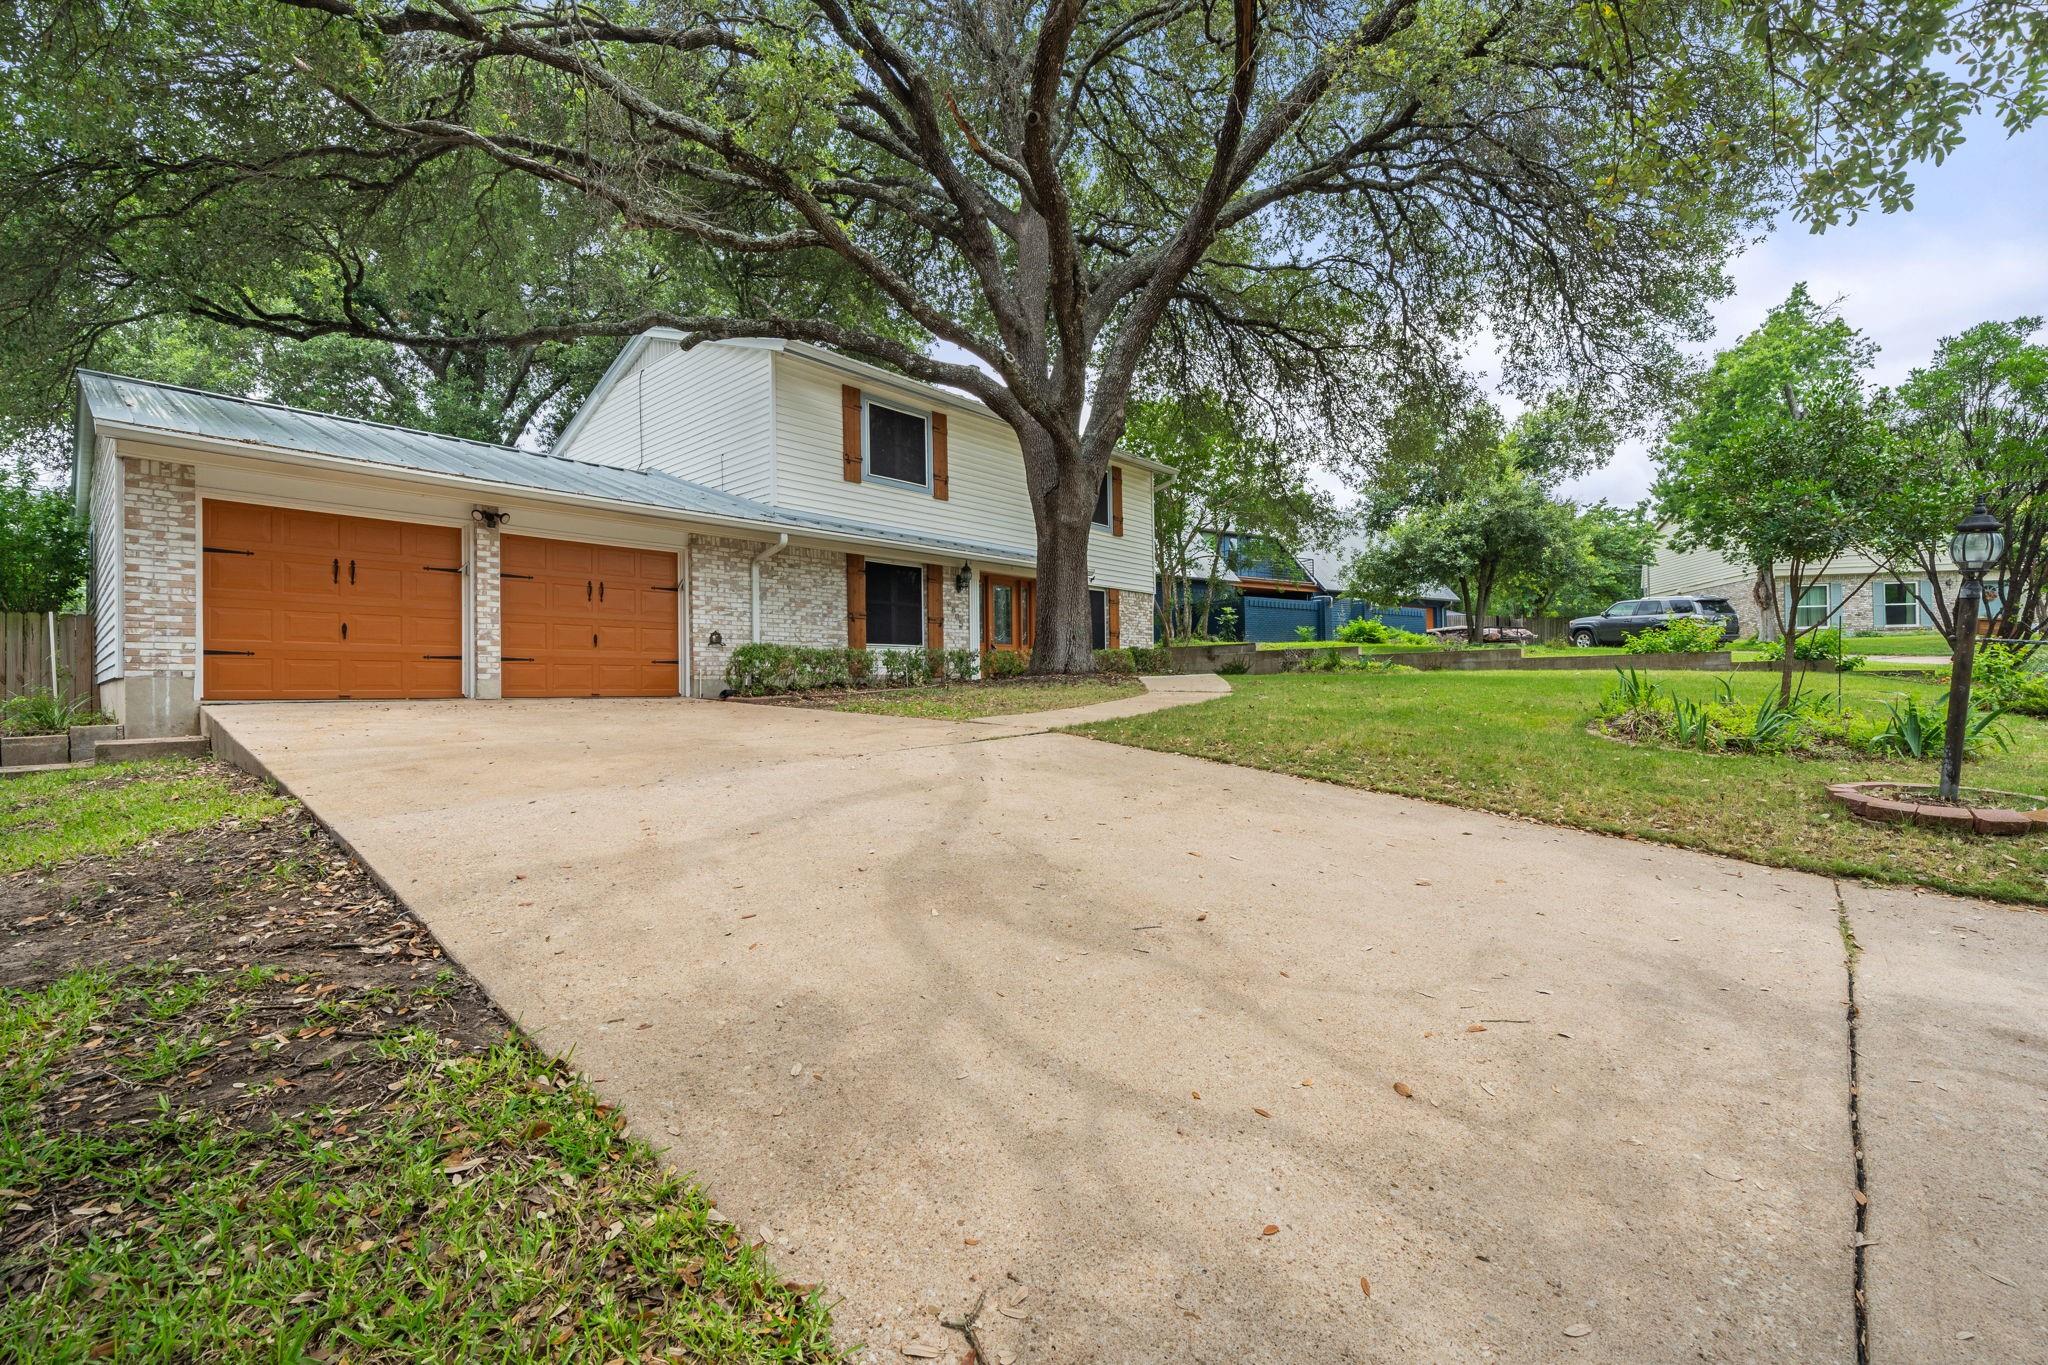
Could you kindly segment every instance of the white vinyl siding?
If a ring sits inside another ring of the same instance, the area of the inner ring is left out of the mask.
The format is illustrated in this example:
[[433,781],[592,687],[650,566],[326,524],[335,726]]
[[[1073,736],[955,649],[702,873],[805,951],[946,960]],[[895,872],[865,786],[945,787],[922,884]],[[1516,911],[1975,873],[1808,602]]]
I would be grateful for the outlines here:
[[[1036,536],[1021,454],[1013,433],[1000,421],[970,407],[947,409],[948,499],[935,499],[928,490],[877,480],[853,483],[844,479],[842,385],[855,382],[849,375],[802,356],[780,353],[775,358],[773,407],[776,424],[775,502],[784,507],[860,522],[870,526],[933,535],[1035,553]],[[1090,577],[1096,585],[1150,592],[1153,572],[1152,479],[1148,470],[1125,466],[1123,477],[1124,536],[1114,536],[1109,528],[1094,527],[1090,540]],[[880,382],[859,383],[864,396],[917,413],[931,405],[910,390],[894,391]]]
[[112,440],[100,438],[96,445],[89,497],[89,520],[92,561],[92,610],[95,620],[95,682],[108,682],[121,676],[123,651],[122,620],[122,554],[123,526],[121,465]]
[[764,347],[707,343],[685,351],[668,344],[650,348],[648,355],[619,378],[555,455],[625,468],[659,470],[704,485],[760,500],[772,500],[775,491],[770,374],[772,351]]

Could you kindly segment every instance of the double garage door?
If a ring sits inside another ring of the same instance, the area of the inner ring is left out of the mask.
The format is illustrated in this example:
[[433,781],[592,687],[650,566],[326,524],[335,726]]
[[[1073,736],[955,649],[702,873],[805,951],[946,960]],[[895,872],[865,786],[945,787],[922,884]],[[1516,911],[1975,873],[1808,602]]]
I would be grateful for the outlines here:
[[[462,537],[455,528],[208,500],[204,517],[204,696],[213,700],[456,697],[462,695],[463,609]],[[502,539],[504,690],[506,696],[673,696],[679,681],[675,555],[508,535]]]

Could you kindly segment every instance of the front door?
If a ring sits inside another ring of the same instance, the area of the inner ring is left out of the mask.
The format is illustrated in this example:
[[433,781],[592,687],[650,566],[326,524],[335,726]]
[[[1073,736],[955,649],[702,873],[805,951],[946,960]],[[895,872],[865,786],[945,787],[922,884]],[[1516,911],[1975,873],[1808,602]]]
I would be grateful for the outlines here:
[[1016,653],[1028,657],[1032,648],[1034,617],[1034,579],[1001,575],[983,575],[982,648],[986,651]]

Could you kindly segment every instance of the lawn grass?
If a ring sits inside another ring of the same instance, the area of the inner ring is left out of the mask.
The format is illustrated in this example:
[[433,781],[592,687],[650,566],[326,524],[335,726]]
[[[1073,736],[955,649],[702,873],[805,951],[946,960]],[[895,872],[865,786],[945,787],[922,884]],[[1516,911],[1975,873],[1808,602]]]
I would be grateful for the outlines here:
[[[1107,740],[1727,854],[1762,863],[2048,905],[2048,838],[1966,839],[1923,828],[1865,824],[1850,817],[1824,793],[1831,781],[1876,779],[1934,781],[1934,762],[1741,756],[1622,744],[1585,730],[1614,675],[1606,672],[1351,673],[1234,677],[1232,695],[1206,704],[1084,726],[1082,732]],[[1969,784],[2048,795],[2048,721],[2008,718],[2011,749],[1971,761]],[[1887,697],[1911,693],[1930,705],[1940,689],[1913,680],[1841,675],[1845,704],[1880,713]],[[1662,671],[1654,676],[1670,693],[1708,699],[1718,674]],[[1739,696],[1776,686],[1771,676],[1733,675]],[[1832,691],[1836,678],[1815,675],[1806,686]]]
[[1953,651],[1946,639],[1937,632],[1924,632],[1881,636],[1846,636],[1843,642],[1845,652],[1882,655],[1951,657]]
[[831,707],[841,712],[954,720],[1064,709],[1143,694],[1143,684],[1135,679],[1091,679],[1082,681],[1027,681],[989,685],[918,688],[882,691],[851,697]]
[[190,760],[172,759],[129,765],[95,767],[0,780],[0,875],[86,856],[115,853],[149,840],[193,830],[234,818],[258,819],[284,808],[284,798],[230,781],[222,769]]
[[[693,1183],[673,1173],[567,1065],[535,1051],[412,919],[291,802],[262,797],[262,812],[228,797],[262,796],[253,782],[202,764],[175,773],[235,819],[133,846],[111,861],[73,862],[0,880],[0,1147],[0,1360],[299,1361],[591,1361],[678,1359],[746,1365],[835,1360],[824,1293],[786,1281]],[[15,817],[61,827],[83,795],[60,785],[21,783],[7,792]],[[167,773],[135,766],[85,775],[103,786],[163,784]]]

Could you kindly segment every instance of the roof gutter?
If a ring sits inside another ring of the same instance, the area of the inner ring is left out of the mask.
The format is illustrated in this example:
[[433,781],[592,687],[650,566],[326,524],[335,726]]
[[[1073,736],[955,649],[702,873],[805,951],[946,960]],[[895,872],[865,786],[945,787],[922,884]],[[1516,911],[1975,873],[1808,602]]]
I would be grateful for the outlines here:
[[[481,490],[543,504],[562,504],[680,523],[790,535],[790,528],[764,520],[693,511],[397,466],[144,426],[95,417],[91,420],[96,430],[165,445],[195,446],[215,453],[352,473],[402,482],[423,483],[466,492]],[[863,537],[796,525],[794,535],[823,542],[877,546],[926,554],[942,547],[883,536]],[[1033,559],[1003,554],[994,547],[979,548],[946,546],[945,553],[961,553],[985,562],[1030,567]]]

